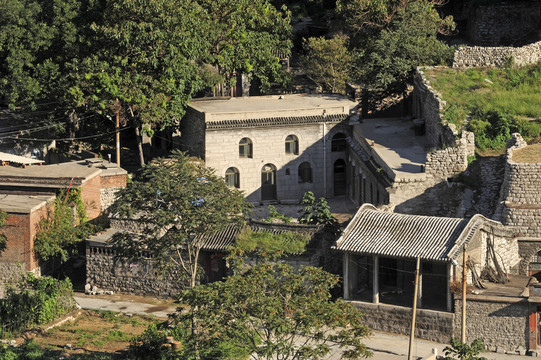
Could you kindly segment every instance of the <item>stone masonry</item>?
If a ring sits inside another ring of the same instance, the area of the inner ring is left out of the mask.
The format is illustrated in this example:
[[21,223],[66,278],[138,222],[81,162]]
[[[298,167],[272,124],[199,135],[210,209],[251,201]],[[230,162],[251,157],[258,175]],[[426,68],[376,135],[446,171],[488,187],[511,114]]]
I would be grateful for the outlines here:
[[541,237],[541,163],[518,163],[513,160],[513,152],[528,145],[520,135],[516,133],[512,135],[507,152],[507,158],[504,179],[500,194],[500,205],[496,215],[502,223],[511,227],[522,237]]
[[541,60],[541,40],[534,43],[520,47],[492,47],[470,46],[459,47],[454,54],[453,67],[502,67],[511,60],[516,65],[522,66],[529,64],[535,64]]
[[[519,354],[519,352],[528,349],[528,335],[529,331],[528,324],[529,306],[527,301],[522,298],[508,298],[468,295],[466,305],[467,320],[466,325],[466,342],[469,343],[478,338],[483,339],[485,345],[488,350],[493,351]],[[456,310],[453,322],[453,332],[457,338],[461,333],[462,319],[461,315],[462,303],[461,298],[454,301]]]

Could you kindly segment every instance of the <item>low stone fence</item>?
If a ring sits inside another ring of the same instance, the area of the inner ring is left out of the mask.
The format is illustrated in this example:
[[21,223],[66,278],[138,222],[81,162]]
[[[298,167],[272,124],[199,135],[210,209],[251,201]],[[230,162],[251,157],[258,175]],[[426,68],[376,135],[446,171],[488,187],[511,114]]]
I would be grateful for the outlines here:
[[114,261],[114,253],[110,246],[104,245],[89,245],[87,241],[86,256],[86,270],[87,276],[86,283],[103,290],[140,295],[150,295],[162,298],[172,298],[179,294],[185,283],[180,280],[180,271],[175,272],[164,275],[159,273],[154,266],[154,260],[147,257],[142,257],[140,261],[134,263],[124,260]]
[[470,46],[459,47],[454,54],[453,67],[502,67],[512,59],[513,63],[520,66],[538,63],[541,59],[541,41],[540,41],[521,47],[492,47]]
[[[412,312],[411,308],[385,304],[378,304],[356,301],[350,301],[355,307],[364,313],[364,318],[365,324],[374,330],[383,331],[401,334],[409,334],[411,325]],[[452,335],[453,325],[453,313],[438,311],[419,309],[416,315],[416,321],[415,336],[419,338],[440,342],[447,343]]]
[[[528,320],[529,312],[529,305],[526,298],[509,298],[468,295],[466,305],[466,312],[467,316],[466,327],[466,342],[470,343],[477,338],[481,338],[489,351],[512,354],[524,354],[528,348],[529,334]],[[461,334],[462,319],[461,317],[462,301],[459,299],[454,301],[456,312],[453,324],[453,331],[456,337]]]

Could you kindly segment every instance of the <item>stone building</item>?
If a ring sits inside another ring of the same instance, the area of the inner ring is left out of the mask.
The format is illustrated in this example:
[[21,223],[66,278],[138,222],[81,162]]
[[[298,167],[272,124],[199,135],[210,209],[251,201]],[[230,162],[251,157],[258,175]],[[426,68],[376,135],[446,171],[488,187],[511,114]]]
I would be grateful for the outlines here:
[[181,124],[181,138],[182,148],[190,153],[203,159],[208,167],[214,168],[218,175],[224,176],[228,184],[243,191],[249,202],[276,201],[298,203],[304,192],[311,191],[318,196],[332,197],[346,194],[347,122],[356,103],[338,95],[282,95],[276,96],[218,99],[204,99],[192,101]]

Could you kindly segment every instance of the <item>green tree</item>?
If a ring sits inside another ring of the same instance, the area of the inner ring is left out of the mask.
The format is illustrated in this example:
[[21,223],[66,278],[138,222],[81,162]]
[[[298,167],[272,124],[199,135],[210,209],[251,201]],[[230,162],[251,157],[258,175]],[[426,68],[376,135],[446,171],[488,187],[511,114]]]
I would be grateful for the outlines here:
[[452,49],[440,40],[437,36],[450,34],[454,29],[455,25],[451,16],[441,19],[435,7],[442,4],[439,0],[339,0],[338,9],[344,20],[345,29],[349,29],[352,40],[355,60],[352,69],[352,77],[356,82],[365,84],[368,88],[380,92],[383,96],[402,92],[416,67],[422,65],[436,65],[444,63],[450,60],[452,56]]
[[[120,114],[123,124],[128,122],[135,128],[138,141],[142,130],[151,134],[153,129],[175,124],[181,118],[192,95],[203,87],[201,60],[208,46],[199,20],[204,16],[203,10],[195,1],[165,0],[147,0],[136,2],[128,0],[110,0],[105,2],[102,18],[89,28],[89,45],[93,50],[90,55],[73,63],[71,68],[73,85],[68,92],[72,102],[81,109],[98,111],[110,116]],[[140,147],[140,161],[144,163],[142,151]]]
[[172,316],[178,327],[196,317],[200,325],[199,331],[187,335],[185,353],[180,357],[184,359],[194,358],[194,349],[198,349],[201,358],[220,358],[220,354],[212,353],[217,350],[206,346],[223,339],[240,346],[253,358],[262,359],[321,359],[331,351],[331,345],[340,351],[343,359],[356,359],[372,355],[360,341],[370,335],[370,330],[362,323],[362,314],[350,304],[341,300],[331,301],[329,290],[337,284],[339,278],[326,272],[319,268],[305,267],[297,270],[290,265],[282,263],[263,263],[251,267],[244,273],[231,276],[224,282],[218,282],[187,289],[181,293],[180,302],[189,307],[180,309]]
[[277,10],[268,0],[255,0],[251,1],[239,0],[197,0],[203,9],[204,16],[201,20],[204,27],[203,35],[208,46],[204,62],[216,68],[222,80],[233,86],[235,79],[231,76],[235,73],[243,73],[259,80],[263,91],[267,91],[273,81],[283,85],[287,83],[287,75],[282,69],[279,59],[279,53],[288,57],[292,45],[291,40],[290,12]]
[[451,346],[444,348],[445,360],[488,360],[484,357],[478,357],[479,353],[485,350],[485,348],[482,339],[477,339],[472,342],[471,345],[466,344],[455,338],[451,338],[450,342]]
[[198,280],[199,256],[203,244],[199,235],[223,230],[231,224],[240,224],[243,220],[242,215],[249,207],[240,191],[228,187],[222,178],[217,176],[200,161],[188,158],[183,152],[174,151],[170,158],[158,159],[146,166],[142,170],[127,187],[119,192],[112,211],[117,213],[122,218],[135,219],[141,224],[142,230],[140,234],[121,234],[113,238],[112,243],[118,257],[130,259],[134,261],[140,260],[142,252],[149,253],[156,261],[156,265],[161,269],[180,268],[189,280],[190,286],[195,286]]
[[335,35],[332,39],[318,38],[310,38],[305,41],[304,48],[305,53],[301,58],[302,67],[307,75],[323,87],[324,92],[337,93],[345,93],[345,84],[349,75],[349,69],[352,57],[347,47],[347,37],[343,35]]
[[62,84],[65,80],[66,64],[79,53],[78,30],[77,24],[80,11],[80,1],[72,0],[0,0],[0,27],[0,96],[5,104],[13,108],[22,107],[35,108],[36,104],[51,101],[57,101],[61,93]]
[[332,214],[329,206],[324,196],[316,200],[315,196],[312,191],[307,191],[309,192],[304,193],[300,203],[304,207],[298,212],[303,214],[298,218],[300,223],[309,224],[315,224],[332,225],[336,224],[337,220]]
[[[0,209],[0,231],[7,223],[8,214],[4,211]],[[0,233],[0,253],[1,253],[5,250],[7,243],[7,238],[5,234],[4,233]]]
[[[79,189],[71,189],[67,197],[65,192],[60,192],[56,198],[54,204],[54,209],[47,218],[42,219],[39,223],[35,243],[34,250],[40,259],[44,261],[53,260],[62,263],[66,262],[71,256],[77,252],[78,245],[87,238],[102,228],[89,222],[86,216],[86,210],[81,198],[81,194]],[[74,214],[74,207],[76,216]]]

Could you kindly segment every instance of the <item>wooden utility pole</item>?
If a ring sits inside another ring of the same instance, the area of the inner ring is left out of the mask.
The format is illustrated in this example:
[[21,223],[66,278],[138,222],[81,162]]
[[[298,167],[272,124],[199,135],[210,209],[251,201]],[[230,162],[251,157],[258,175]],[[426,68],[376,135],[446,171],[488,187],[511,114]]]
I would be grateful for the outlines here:
[[412,351],[414,336],[415,329],[416,313],[417,307],[418,287],[419,283],[420,263],[420,257],[417,257],[416,270],[415,284],[414,293],[414,298],[412,314],[412,318],[410,336],[409,343],[408,360],[412,360],[412,355],[413,357]]
[[462,280],[462,324],[461,339],[462,343],[466,343],[466,302],[467,280],[467,276],[466,253],[466,248],[464,245],[463,249],[463,253]]
[[119,168],[120,166],[120,131],[119,133],[120,127],[119,119],[120,115],[120,104],[118,99],[115,101],[117,102],[116,121],[116,162],[118,166]]

